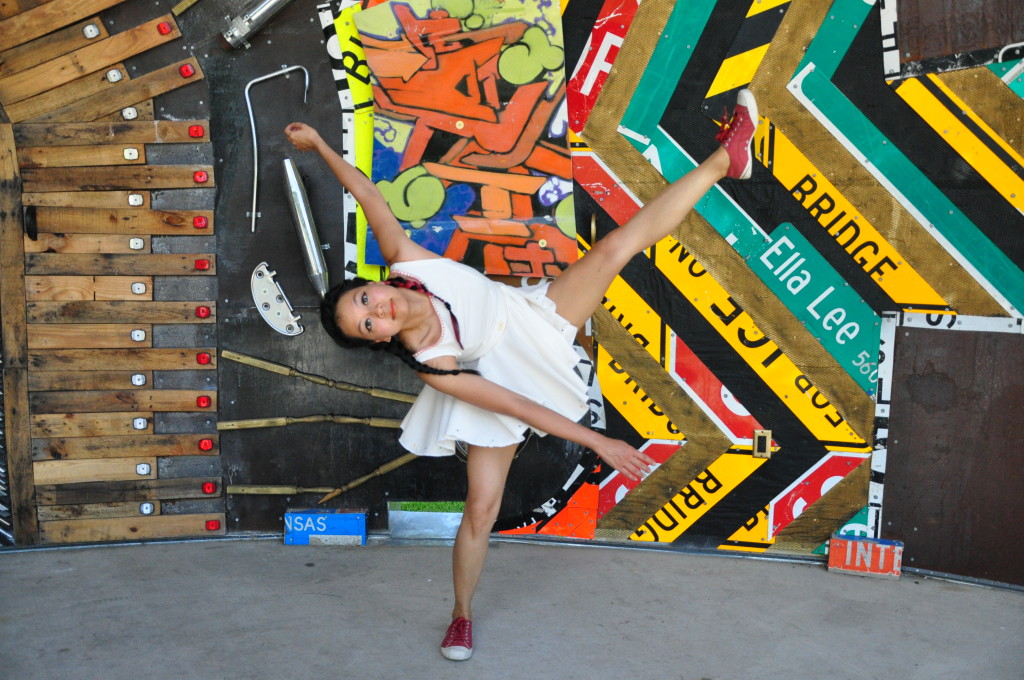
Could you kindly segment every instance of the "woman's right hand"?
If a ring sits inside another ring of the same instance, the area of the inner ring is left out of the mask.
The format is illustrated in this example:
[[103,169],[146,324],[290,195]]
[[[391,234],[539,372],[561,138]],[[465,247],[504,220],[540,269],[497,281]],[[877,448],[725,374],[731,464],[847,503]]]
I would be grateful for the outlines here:
[[320,135],[315,129],[305,123],[297,122],[293,122],[286,126],[284,132],[289,141],[300,151],[317,151],[322,141]]
[[636,481],[640,481],[648,475],[653,467],[657,465],[655,461],[646,454],[637,450],[625,442],[602,436],[601,444],[594,448],[599,457],[629,479]]

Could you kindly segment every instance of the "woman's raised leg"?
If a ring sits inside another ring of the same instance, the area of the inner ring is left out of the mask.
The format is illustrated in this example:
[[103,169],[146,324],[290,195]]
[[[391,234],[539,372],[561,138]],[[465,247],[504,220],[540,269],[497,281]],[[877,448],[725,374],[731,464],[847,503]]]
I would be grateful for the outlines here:
[[472,642],[470,622],[472,618],[471,604],[486,560],[492,528],[499,512],[507,475],[518,446],[514,445],[493,448],[470,446],[467,462],[468,489],[463,519],[457,534],[453,554],[453,577],[455,600],[452,616],[453,621],[441,649],[443,655],[452,660],[465,660],[472,654]]
[[581,326],[594,312],[614,278],[631,258],[662,239],[676,229],[701,198],[715,183],[727,176],[742,179],[749,177],[752,162],[750,145],[758,122],[756,103],[748,90],[742,90],[734,115],[720,136],[722,146],[696,168],[671,184],[644,206],[626,223],[593,245],[589,253],[571,266],[552,282],[546,295],[555,302],[559,314],[576,326]]

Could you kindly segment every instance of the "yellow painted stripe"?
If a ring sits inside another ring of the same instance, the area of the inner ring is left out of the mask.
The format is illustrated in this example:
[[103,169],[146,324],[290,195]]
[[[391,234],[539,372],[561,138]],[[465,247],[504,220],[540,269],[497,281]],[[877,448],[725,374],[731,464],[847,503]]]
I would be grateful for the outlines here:
[[791,0],[753,0],[750,8],[746,16],[750,17],[763,12],[789,3]]
[[[353,65],[365,71],[363,78],[348,76],[347,81],[355,109],[353,135],[355,139],[355,164],[366,176],[372,176],[372,164],[374,127],[372,86],[368,77],[369,72],[355,23],[354,14],[362,9],[358,4],[340,11],[334,22],[339,45],[343,53],[343,60],[346,65]],[[382,279],[382,266],[365,264],[365,247],[368,224],[361,206],[357,206],[356,219],[358,263],[356,275],[373,280]]]
[[667,355],[667,351],[662,345],[662,320],[633,288],[617,275],[606,292],[603,305],[650,355],[661,364],[661,357]]
[[683,442],[685,437],[668,417],[603,346],[598,345],[595,357],[598,379],[606,404],[613,406],[640,435],[647,439],[657,439]]
[[630,536],[629,540],[670,543],[687,531],[692,525],[768,460],[747,455],[725,453],[687,485]]
[[759,329],[747,312],[743,311],[722,286],[672,237],[665,237],[654,251],[654,264],[782,401],[786,406],[827,449],[870,452],[870,448],[865,439],[855,433],[837,409],[779,347]]
[[953,102],[966,115],[977,125],[998,145],[1019,164],[1024,166],[1024,158],[992,128],[981,118],[958,96],[939,78],[934,75],[928,75],[931,82],[944,92]]
[[[1024,211],[1024,180],[1009,167],[981,140],[954,115],[942,102],[937,99],[916,78],[906,80],[896,91],[921,117],[930,126],[1008,202],[1020,211]],[[945,88],[943,88],[965,112],[969,111],[968,107]],[[990,128],[985,131],[994,139],[1002,141]],[[1024,164],[1020,157],[1010,149],[1015,161]],[[976,116],[971,115],[973,120],[987,128]],[[933,78],[932,82],[942,86],[941,82]],[[1003,149],[1009,148],[1003,143]]]
[[768,525],[767,516],[768,509],[766,507],[749,520],[735,532],[728,537],[727,541],[746,543],[755,545],[740,546],[724,543],[718,546],[719,549],[747,552],[763,552],[776,541],[775,537],[767,538],[767,529]]
[[720,68],[705,97],[706,99],[721,93],[749,84],[752,80],[758,67],[766,54],[769,45],[766,44],[728,58],[723,61]]
[[770,127],[773,132],[773,147],[757,155],[783,186],[837,241],[854,260],[891,299],[908,312],[918,308],[934,312],[934,307],[946,307],[947,303],[859,211],[841,192],[786,136],[780,128],[766,124],[759,126],[755,146],[758,150],[765,149]]

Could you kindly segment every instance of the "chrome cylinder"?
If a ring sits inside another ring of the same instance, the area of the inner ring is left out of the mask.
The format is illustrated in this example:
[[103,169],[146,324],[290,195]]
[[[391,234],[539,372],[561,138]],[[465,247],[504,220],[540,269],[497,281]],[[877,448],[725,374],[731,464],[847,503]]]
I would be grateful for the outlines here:
[[292,0],[256,0],[240,14],[231,20],[228,27],[221,35],[223,47],[236,49],[243,46],[248,47],[248,39],[262,28],[272,17]]
[[323,253],[302,180],[292,159],[286,157],[283,161],[285,188],[295,227],[301,246],[308,276],[321,299],[325,296],[328,289],[328,273]]

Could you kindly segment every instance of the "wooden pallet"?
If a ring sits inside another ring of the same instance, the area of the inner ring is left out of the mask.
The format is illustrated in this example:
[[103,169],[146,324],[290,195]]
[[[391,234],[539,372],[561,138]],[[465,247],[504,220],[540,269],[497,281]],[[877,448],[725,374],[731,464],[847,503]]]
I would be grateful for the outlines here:
[[163,514],[177,500],[223,498],[220,478],[162,478],[160,461],[178,456],[219,455],[217,434],[154,432],[157,413],[207,413],[216,420],[217,394],[206,382],[193,388],[153,389],[154,371],[216,371],[215,347],[153,347],[154,327],[164,324],[216,324],[216,303],[210,300],[162,301],[153,298],[163,276],[216,276],[216,253],[165,254],[152,252],[153,238],[215,234],[213,210],[151,209],[150,189],[216,187],[212,167],[151,164],[148,159],[154,144],[210,144],[208,120],[155,120],[152,98],[203,79],[203,72],[193,57],[132,78],[123,63],[128,58],[181,38],[174,17],[168,13],[111,35],[98,15],[121,0],[21,0],[0,6],[0,299],[2,311],[3,375],[8,477],[16,544],[112,541],[224,534],[224,513]]

